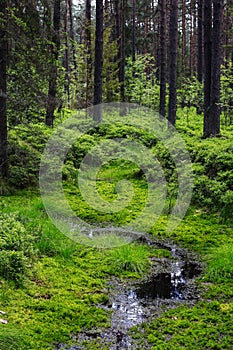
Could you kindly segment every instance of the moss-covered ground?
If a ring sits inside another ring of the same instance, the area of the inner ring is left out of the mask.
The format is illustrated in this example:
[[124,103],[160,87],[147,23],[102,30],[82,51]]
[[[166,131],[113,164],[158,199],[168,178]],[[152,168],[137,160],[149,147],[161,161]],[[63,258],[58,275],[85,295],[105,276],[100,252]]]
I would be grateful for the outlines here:
[[[138,278],[150,268],[149,255],[162,256],[168,253],[161,249],[153,250],[149,247],[143,246],[134,242],[129,245],[105,250],[83,246],[72,241],[57,230],[45,212],[39,192],[27,189],[17,191],[0,197],[0,209],[3,214],[15,214],[15,220],[21,223],[33,238],[34,253],[31,259],[31,266],[24,278],[22,285],[18,286],[9,279],[0,278],[0,310],[8,313],[0,317],[7,320],[7,324],[0,324],[0,349],[22,349],[39,350],[53,349],[57,343],[72,343],[72,334],[95,327],[108,327],[111,315],[98,305],[107,303],[106,281],[113,276],[124,278]],[[204,265],[204,270],[198,281],[202,298],[193,306],[182,305],[166,312],[148,324],[143,325],[134,334],[142,340],[146,337],[153,349],[185,349],[189,350],[226,349],[233,349],[233,324],[232,320],[233,310],[233,263],[232,180],[233,158],[232,154],[233,132],[230,127],[225,129],[220,139],[201,140],[201,121],[194,115],[187,120],[180,115],[178,119],[178,128],[182,133],[194,163],[195,181],[194,200],[181,224],[172,232],[166,232],[167,214],[173,198],[169,196],[166,210],[149,232],[157,238],[172,240],[196,253]],[[82,219],[99,224],[109,222],[117,224],[127,223],[139,213],[145,202],[147,187],[145,179],[136,165],[128,162],[120,164],[116,161],[103,167],[98,176],[98,189],[100,194],[110,202],[116,198],[115,183],[126,177],[132,182],[135,191],[131,203],[118,213],[104,214],[94,210],[82,199],[78,188],[70,173],[67,165],[65,175],[64,189],[71,206]],[[163,152],[159,152],[165,167],[170,161]],[[172,169],[171,164],[167,169],[168,178]],[[95,139],[94,135],[89,135],[92,145]],[[155,147],[154,152],[158,152],[152,141],[151,148]],[[74,170],[73,163],[68,165]],[[144,135],[148,142],[148,135]]]

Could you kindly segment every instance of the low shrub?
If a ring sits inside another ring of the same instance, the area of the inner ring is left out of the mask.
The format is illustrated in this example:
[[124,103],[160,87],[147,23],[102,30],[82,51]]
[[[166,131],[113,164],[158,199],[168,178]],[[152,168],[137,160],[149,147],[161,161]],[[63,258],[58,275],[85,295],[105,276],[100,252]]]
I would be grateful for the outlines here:
[[23,189],[28,187],[37,185],[38,181],[40,161],[42,152],[46,143],[51,132],[48,127],[38,124],[28,124],[30,125],[10,130],[9,137],[9,151],[8,149],[9,157],[9,177],[8,181],[9,185],[14,187],[18,189]]
[[23,281],[24,277],[27,273],[31,263],[31,259],[34,253],[33,244],[33,240],[32,236],[28,233],[23,225],[13,215],[1,214],[0,217],[0,274],[3,278],[7,279],[12,280],[18,285]]

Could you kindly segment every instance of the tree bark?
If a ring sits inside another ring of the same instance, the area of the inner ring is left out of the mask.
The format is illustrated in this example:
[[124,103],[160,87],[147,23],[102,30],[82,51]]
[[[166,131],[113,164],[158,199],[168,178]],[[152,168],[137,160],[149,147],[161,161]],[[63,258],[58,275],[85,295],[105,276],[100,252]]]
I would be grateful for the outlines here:
[[[120,28],[119,11],[119,2],[118,0],[114,0],[114,10],[115,26],[115,40],[117,40],[118,42],[120,35]],[[120,49],[119,51],[119,58],[120,56]]]
[[159,23],[160,11],[158,10],[159,4],[157,8],[154,3],[154,0],[151,0],[152,16],[152,28],[154,35],[153,34],[153,39],[152,56],[156,57],[155,58],[156,78],[157,81],[161,80],[160,79],[160,44],[159,40],[160,32],[160,27]]
[[60,29],[61,7],[60,0],[55,0],[54,4],[53,27],[52,44],[50,48],[51,50],[53,62],[50,76],[49,85],[48,98],[47,105],[46,118],[46,122],[45,120],[46,125],[51,127],[53,126],[54,116],[54,112],[57,105],[56,97],[57,95],[57,64],[59,56],[60,44],[60,37],[59,33]]
[[192,79],[193,73],[193,65],[194,67],[193,60],[194,60],[193,53],[193,0],[190,0],[190,37],[189,41],[190,41],[189,64],[189,74]]
[[185,79],[186,75],[186,5],[185,0],[182,0],[182,76],[183,80]]
[[160,4],[159,2],[160,8],[160,103],[159,112],[161,116],[165,117],[166,93],[166,44],[165,46],[166,40],[166,0],[160,0]]
[[132,61],[135,62],[136,58],[136,44],[135,40],[136,24],[136,5],[135,0],[132,0]]
[[211,79],[211,102],[210,106],[211,106],[210,110],[211,136],[216,136],[220,134],[220,74],[220,70],[222,58],[222,31],[223,9],[223,0],[213,0],[213,29],[212,52],[212,56]]
[[73,4],[72,0],[68,0],[69,9],[70,27],[70,34],[72,42],[72,48],[73,58],[74,70],[76,71],[77,68],[76,53],[74,42],[75,42],[74,24],[73,13]]
[[208,137],[211,133],[210,126],[210,108],[211,86],[211,79],[212,45],[212,0],[204,0],[204,132],[203,130],[204,137]]
[[8,49],[7,34],[7,0],[2,0],[0,3],[0,21],[1,19],[0,28],[0,175],[2,178],[6,178],[8,174],[8,167],[7,146],[7,111],[6,107],[7,89],[7,53]]
[[224,37],[223,41],[224,45],[224,49],[223,62],[225,66],[228,66],[229,60],[229,43],[230,25],[230,5],[229,0],[227,0],[225,6],[224,16],[223,23],[223,31]]
[[198,0],[198,54],[197,71],[198,75],[197,73],[198,80],[201,84],[202,83],[203,77],[203,69],[202,71],[203,65],[203,24],[203,0]]
[[65,48],[65,60],[64,64],[65,72],[65,92],[68,98],[68,105],[70,105],[70,76],[69,57],[69,28],[68,23],[69,15],[69,4],[68,0],[66,0],[65,7]]
[[[122,6],[121,13],[122,11],[121,22],[121,53],[120,62],[119,81],[121,85],[120,86],[120,90],[121,102],[125,102],[125,83],[124,85],[125,77],[125,22],[126,4],[126,0],[123,0],[122,2]],[[123,107],[122,111],[121,109],[121,113],[123,116],[125,112]]]
[[169,35],[169,96],[168,117],[168,121],[173,125],[175,125],[176,120],[176,116],[177,88],[177,61],[178,39],[178,0],[170,0],[170,12]]
[[[103,0],[96,0],[96,26],[95,49],[95,58],[94,81],[94,106],[98,105],[102,103],[102,81],[103,59]],[[101,106],[97,106],[99,107],[94,108],[94,112],[93,117],[94,121],[101,121],[102,119],[102,110]]]
[[91,38],[91,0],[86,0],[85,17],[85,36],[86,56],[87,54],[86,63],[86,84],[87,82],[86,89],[86,109],[91,103],[92,89],[91,85],[92,77],[92,59]]
[[[231,61],[231,74],[233,78],[233,31],[232,29],[231,38],[231,53],[230,57]],[[231,100],[229,102],[229,106],[230,108],[232,112],[233,110],[233,98],[231,98]],[[233,92],[233,79],[231,79],[230,83],[230,87]],[[231,22],[231,27],[233,30],[233,17],[232,15]]]

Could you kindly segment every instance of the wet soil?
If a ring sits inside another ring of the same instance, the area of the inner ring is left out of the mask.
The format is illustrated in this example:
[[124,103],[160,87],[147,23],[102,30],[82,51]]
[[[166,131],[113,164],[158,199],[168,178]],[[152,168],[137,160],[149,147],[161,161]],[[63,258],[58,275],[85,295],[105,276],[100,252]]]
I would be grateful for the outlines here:
[[150,349],[150,345],[146,343],[145,338],[141,344],[139,340],[135,340],[132,333],[137,331],[130,332],[131,328],[136,326],[140,327],[143,322],[150,322],[151,318],[159,317],[165,310],[176,307],[181,303],[186,303],[192,306],[200,297],[197,285],[194,279],[202,272],[202,267],[195,256],[188,251],[180,248],[174,244],[165,242],[155,241],[151,237],[143,236],[139,241],[144,244],[157,248],[161,248],[169,250],[171,254],[171,258],[151,258],[152,265],[150,273],[146,277],[136,281],[112,279],[107,284],[109,299],[108,304],[98,306],[112,312],[111,323],[111,328],[102,330],[100,329],[93,329],[92,331],[80,333],[72,338],[76,345],[67,348],[63,345],[58,345],[57,350],[67,349],[70,350],[82,350],[91,348],[84,345],[93,342],[100,349],[118,350],[139,349]]

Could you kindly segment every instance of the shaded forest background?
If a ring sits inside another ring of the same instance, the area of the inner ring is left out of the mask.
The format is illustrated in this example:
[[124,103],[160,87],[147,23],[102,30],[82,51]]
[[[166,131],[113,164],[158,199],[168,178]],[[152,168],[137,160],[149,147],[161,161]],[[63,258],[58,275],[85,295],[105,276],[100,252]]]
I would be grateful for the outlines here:
[[[207,137],[220,135],[220,125],[231,125],[233,120],[233,3],[229,0],[181,0],[137,1],[133,0],[111,1],[96,1],[95,5],[89,0],[84,1],[77,5],[73,4],[72,0],[34,0],[26,1],[0,0],[0,39],[1,43],[0,58],[0,168],[2,177],[8,177],[8,130],[21,128],[25,125],[43,123],[52,127],[68,109],[73,110],[81,109],[104,102],[116,101],[137,103],[154,109],[175,125],[177,108],[189,109],[195,107],[197,114],[203,114],[203,136]],[[101,119],[101,115],[93,115],[96,120]]]
[[[152,313],[146,322],[124,334],[139,343],[139,349],[147,348],[147,342],[155,349],[232,349],[233,275],[233,60],[233,0],[98,0],[94,1],[50,0],[0,0],[0,316],[0,348],[21,350],[79,348],[79,338],[90,349],[106,349],[102,336],[112,334],[109,340],[118,346],[122,320],[108,332],[113,309],[108,288],[112,289],[108,282],[120,279],[121,289],[135,279],[148,281],[147,277],[151,270],[155,277],[162,272],[176,282],[172,273],[168,275],[167,267],[177,263],[173,246],[182,259],[188,257],[183,269],[203,269],[201,275],[191,283],[185,302],[172,304],[170,310],[164,308],[158,298],[151,303]],[[47,213],[43,200],[43,185],[39,187],[41,159],[45,160],[45,183],[55,185],[57,173],[62,179],[63,196],[52,197],[52,206],[65,211],[67,203],[84,225],[77,234],[72,215],[69,232],[72,236],[64,234]],[[105,234],[105,229],[127,227],[137,221],[158,245],[152,247],[146,237],[124,245],[121,237]],[[157,128],[152,130],[150,115],[156,118],[158,111],[165,119],[165,126],[173,124],[183,141],[176,143],[174,138],[162,138]],[[184,202],[192,191],[192,197],[186,215],[175,230],[169,230],[168,225],[173,213],[183,213]],[[140,108],[118,108],[114,110],[95,108],[100,103],[115,102],[140,104]],[[78,136],[59,167],[60,152],[73,135]],[[41,158],[52,134],[55,138],[54,155]],[[72,133],[60,132],[63,122],[71,121]],[[96,179],[92,181],[92,171],[85,167],[85,156],[94,168]],[[183,155],[188,152],[192,166],[193,177]],[[179,279],[183,288],[185,274],[179,268]],[[159,213],[154,213],[154,199],[159,200]],[[96,192],[105,206],[96,206]],[[103,232],[103,246],[111,249],[101,249],[99,232]],[[91,338],[87,345],[84,334]],[[120,139],[123,147],[115,145]],[[95,231],[89,230],[90,225],[94,225]],[[155,311],[154,304],[162,308]]]

